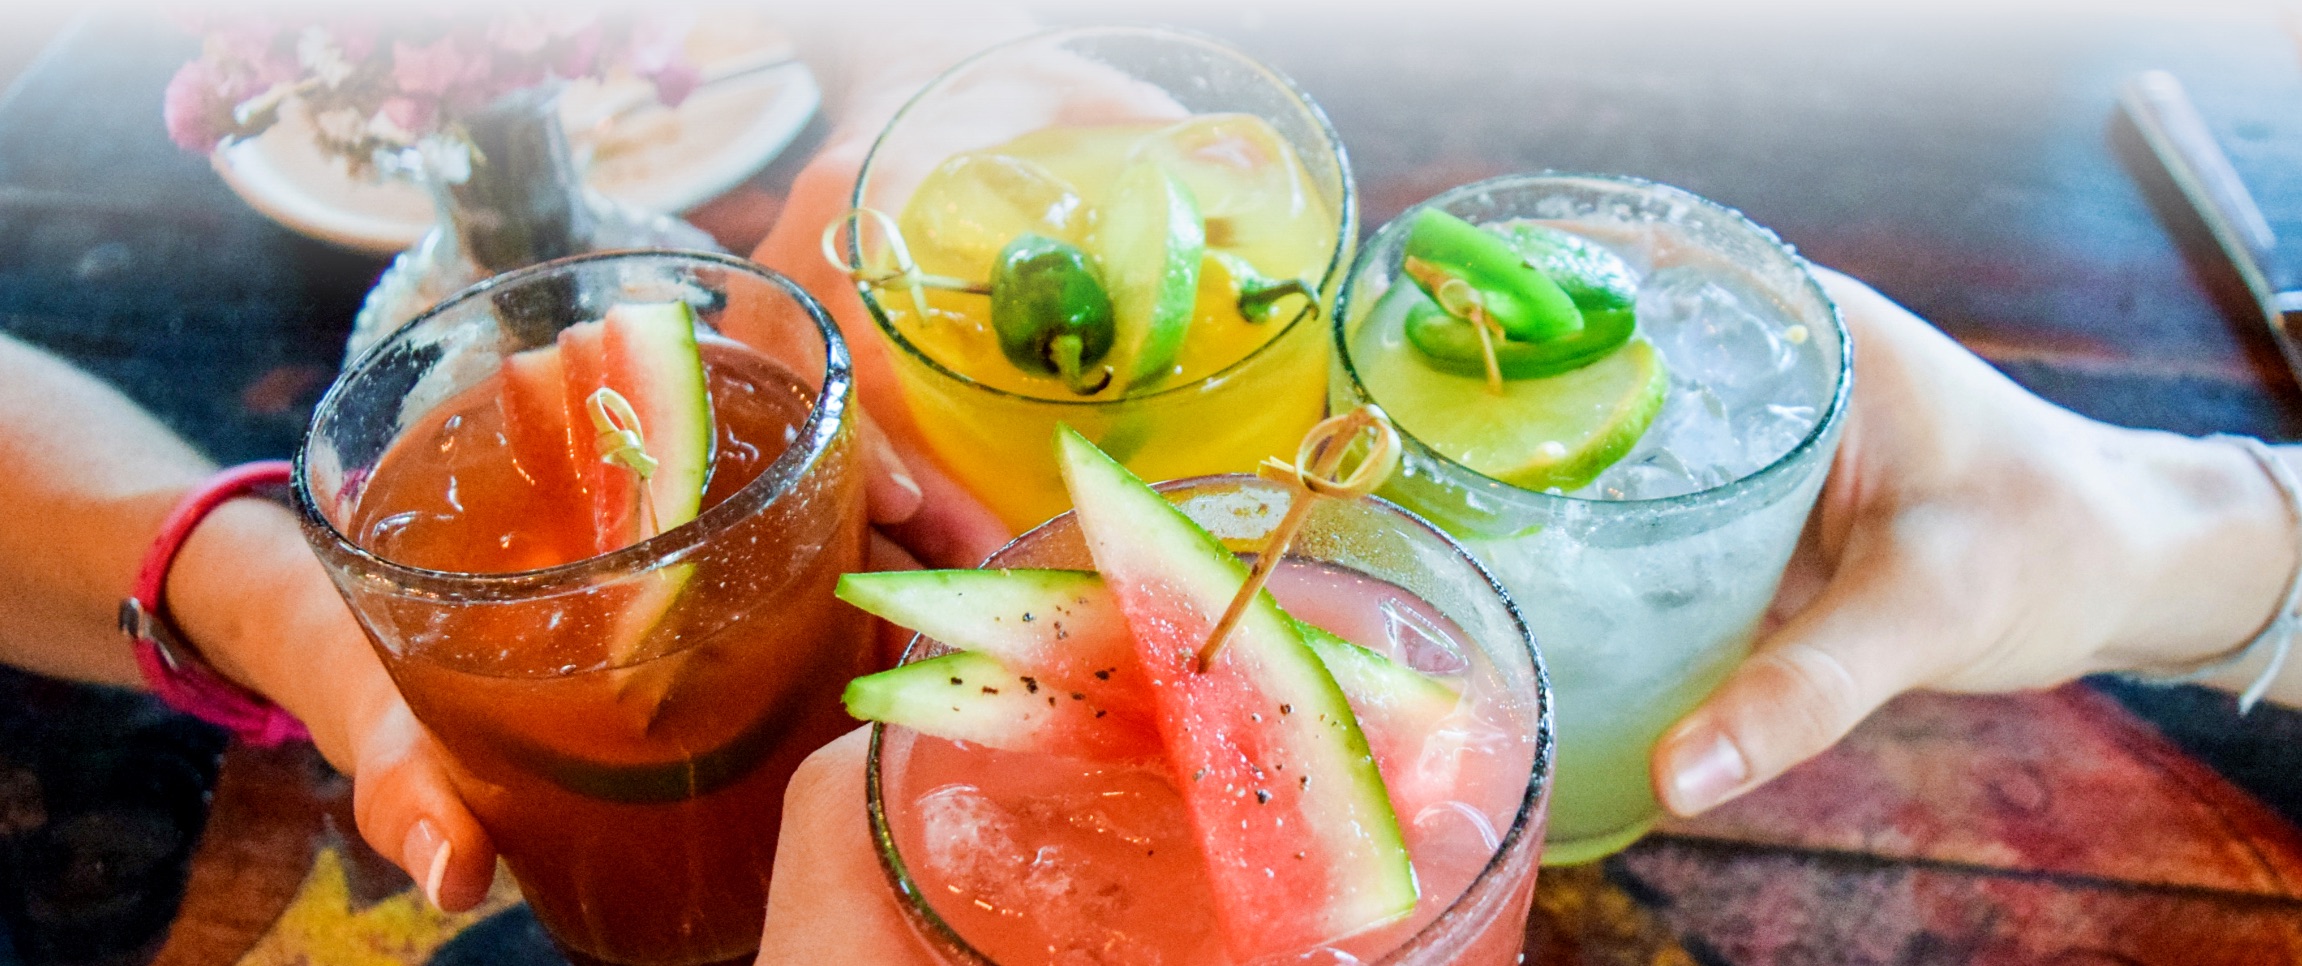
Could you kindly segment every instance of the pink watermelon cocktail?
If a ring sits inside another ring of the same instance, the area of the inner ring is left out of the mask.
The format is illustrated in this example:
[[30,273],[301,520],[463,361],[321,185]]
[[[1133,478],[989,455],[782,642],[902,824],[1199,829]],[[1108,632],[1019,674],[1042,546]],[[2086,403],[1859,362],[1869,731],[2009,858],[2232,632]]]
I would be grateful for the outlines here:
[[[1237,844],[1205,833],[1207,806],[1165,761],[1090,760],[1078,756],[1002,750],[885,726],[873,749],[872,808],[889,849],[882,856],[926,945],[950,962],[1226,964],[1246,961],[1510,964],[1519,951],[1533,886],[1549,764],[1547,696],[1523,624],[1483,571],[1438,531],[1384,503],[1324,505],[1272,580],[1271,591],[1287,613],[1458,689],[1462,701],[1437,719],[1355,704],[1412,862],[1417,895],[1404,916],[1342,936],[1316,934],[1320,904],[1340,901],[1316,875],[1288,868],[1296,850],[1286,830],[1259,829]],[[1287,506],[1284,491],[1256,480],[1226,476],[1160,487],[1188,515],[1236,550],[1255,550]],[[1068,514],[1023,537],[986,566],[1092,568],[1077,522]],[[1281,903],[1236,901],[1240,868],[1290,884]],[[1283,953],[1241,959],[1240,948],[1270,949],[1276,935]],[[910,658],[930,658],[941,649],[923,638]],[[1205,622],[1206,614],[1178,612],[1176,624]]]

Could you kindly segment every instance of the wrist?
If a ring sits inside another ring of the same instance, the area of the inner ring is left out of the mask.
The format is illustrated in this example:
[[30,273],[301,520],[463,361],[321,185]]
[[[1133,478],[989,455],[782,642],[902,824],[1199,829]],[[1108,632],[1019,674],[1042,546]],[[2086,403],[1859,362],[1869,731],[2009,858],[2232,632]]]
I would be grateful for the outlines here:
[[166,598],[171,618],[203,660],[226,678],[280,705],[304,723],[324,755],[341,764],[352,728],[353,688],[369,678],[357,664],[376,662],[360,631],[305,542],[293,511],[267,499],[237,498],[219,506],[188,536],[167,577]]
[[2163,671],[2194,667],[2236,650],[2270,624],[2295,575],[2298,562],[2295,519],[2283,492],[2246,448],[2224,441],[2192,439],[2162,433],[2122,430],[2117,457],[2132,484],[2131,499],[2124,502],[2111,524],[2138,538],[2129,544],[2137,558],[2137,581],[2125,596],[2126,618],[2098,655],[2097,671]]

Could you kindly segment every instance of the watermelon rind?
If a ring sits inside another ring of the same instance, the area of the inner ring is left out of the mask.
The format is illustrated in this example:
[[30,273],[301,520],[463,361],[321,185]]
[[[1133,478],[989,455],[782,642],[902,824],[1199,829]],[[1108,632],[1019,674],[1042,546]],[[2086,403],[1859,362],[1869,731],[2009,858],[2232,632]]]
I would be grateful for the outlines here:
[[1138,657],[1151,683],[1166,760],[1202,853],[1225,945],[1234,956],[1248,960],[1311,948],[1411,913],[1419,894],[1415,874],[1382,776],[1344,693],[1293,622],[1267,593],[1257,594],[1214,662],[1200,671],[1196,651],[1247,577],[1247,566],[1183,513],[1067,426],[1056,430],[1059,461],[1087,547],[1134,629]]
[[1034,752],[1098,761],[1140,759],[1156,753],[1157,745],[1144,722],[1123,724],[1087,692],[1060,689],[1028,672],[1014,670],[990,655],[958,651],[852,680],[842,696],[849,714],[859,719],[903,726],[927,735],[1012,751]]
[[[1094,571],[1016,568],[1010,569],[889,571],[843,575],[836,595],[860,609],[951,647],[991,655],[1013,668],[1043,670],[1066,663],[1104,667],[1135,664],[1124,616],[1102,577]],[[1296,621],[1308,644],[1326,665],[1370,736],[1376,731],[1416,738],[1458,707],[1460,693],[1449,684],[1307,622]],[[1380,716],[1382,728],[1371,725],[1370,713]]]
[[1131,661],[1124,617],[1099,576],[1091,571],[1040,569],[892,571],[843,575],[836,588],[837,596],[864,611],[948,645],[987,654],[1020,666],[1040,666],[1083,649]]
[[715,431],[708,385],[697,339],[698,319],[689,304],[677,301],[657,303],[623,303],[610,308],[603,321],[607,330],[603,371],[607,383],[625,396],[640,417],[648,455],[657,460],[657,469],[646,483],[657,526],[653,535],[689,522],[698,515],[713,460]]
[[1420,725],[1439,720],[1454,712],[1460,703],[1460,692],[1442,681],[1308,622],[1295,621],[1297,627],[1364,721],[1373,709],[1401,719],[1402,724],[1394,729],[1397,733],[1419,735],[1428,730]]

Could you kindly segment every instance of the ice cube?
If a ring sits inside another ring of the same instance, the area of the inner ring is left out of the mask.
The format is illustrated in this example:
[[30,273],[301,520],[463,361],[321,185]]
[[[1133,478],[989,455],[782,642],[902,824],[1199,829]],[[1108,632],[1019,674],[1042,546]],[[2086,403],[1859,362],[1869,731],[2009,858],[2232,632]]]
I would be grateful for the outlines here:
[[950,784],[932,790],[920,798],[915,812],[921,824],[926,864],[967,891],[990,897],[1000,894],[1033,857],[1018,843],[1016,818],[974,785]]
[[1318,947],[1292,956],[1270,957],[1256,961],[1255,966],[1362,966],[1363,960],[1345,951],[1329,947]]
[[1379,606],[1383,615],[1390,656],[1419,671],[1432,674],[1455,674],[1469,669],[1469,661],[1453,637],[1435,625],[1428,615],[1394,600],[1386,600]]
[[1085,232],[1085,203],[1073,186],[1034,161],[995,153],[968,153],[951,157],[930,174],[903,212],[901,224],[904,239],[920,267],[927,272],[975,280],[989,279],[999,251],[1016,237],[1029,232],[1076,243]]
[[1701,268],[1680,266],[1656,271],[1642,284],[1636,310],[1642,326],[1663,354],[1675,377],[1689,379],[1731,398],[1769,389],[1793,366],[1792,345],[1783,337],[1781,324],[1760,314],[1719,277]]
[[[1041,934],[1054,962],[1100,963],[1112,961],[1111,953],[1126,946],[1126,927],[1130,926],[1129,889],[1111,867],[1057,845],[1040,847],[1012,891],[1009,908],[1030,919]],[[1139,955],[1127,961],[1143,962]]]
[[1186,185],[1203,215],[1207,246],[1240,255],[1267,271],[1293,272],[1295,267],[1322,264],[1334,239],[1335,221],[1287,139],[1261,117],[1239,113],[1214,113],[1195,116],[1156,132],[1138,148],[1135,158],[1157,162]]
[[1597,495],[1609,500],[1628,501],[1658,499],[1689,493],[1703,488],[1701,480],[1668,452],[1659,452],[1639,461],[1619,463],[1605,474],[1595,487]]
[[1773,463],[1799,444],[1813,429],[1817,422],[1816,409],[1811,406],[1768,403],[1740,412],[1735,419],[1735,434],[1742,447],[1742,473],[1746,475]]
[[1608,500],[1642,500],[1663,498],[1703,490],[1735,479],[1743,454],[1728,407],[1711,387],[1674,371],[1664,406],[1632,452],[1577,494]]

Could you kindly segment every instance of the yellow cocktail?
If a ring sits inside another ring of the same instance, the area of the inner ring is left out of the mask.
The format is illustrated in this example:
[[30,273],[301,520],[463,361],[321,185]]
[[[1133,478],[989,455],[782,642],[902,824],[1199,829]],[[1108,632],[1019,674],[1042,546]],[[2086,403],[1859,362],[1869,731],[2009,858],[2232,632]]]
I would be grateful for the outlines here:
[[[1235,51],[1195,37],[1142,29],[1088,29],[1043,35],[995,49],[952,70],[908,105],[876,145],[857,188],[857,206],[892,214],[908,256],[925,276],[981,286],[978,292],[913,286],[901,278],[864,286],[865,302],[891,343],[912,416],[945,466],[1014,527],[1025,527],[1068,507],[1046,444],[1058,422],[1071,425],[1147,479],[1249,470],[1265,456],[1288,454],[1323,411],[1330,350],[1322,332],[1327,304],[1352,251],[1353,195],[1333,134],[1316,108],[1283,80]],[[1026,332],[1049,323],[1021,317],[1045,307],[1006,294],[1020,238],[1061,253],[1109,299],[1087,341],[1065,361]],[[1051,123],[1017,123],[1006,100],[981,96],[1004,73],[1047,70],[1050,62],[1072,72],[1083,86],[1104,85],[1134,94],[1125,119],[1078,122],[1057,109]],[[886,237],[867,228],[849,251],[883,280],[899,261]],[[969,110],[988,114],[980,126],[966,123]]]

